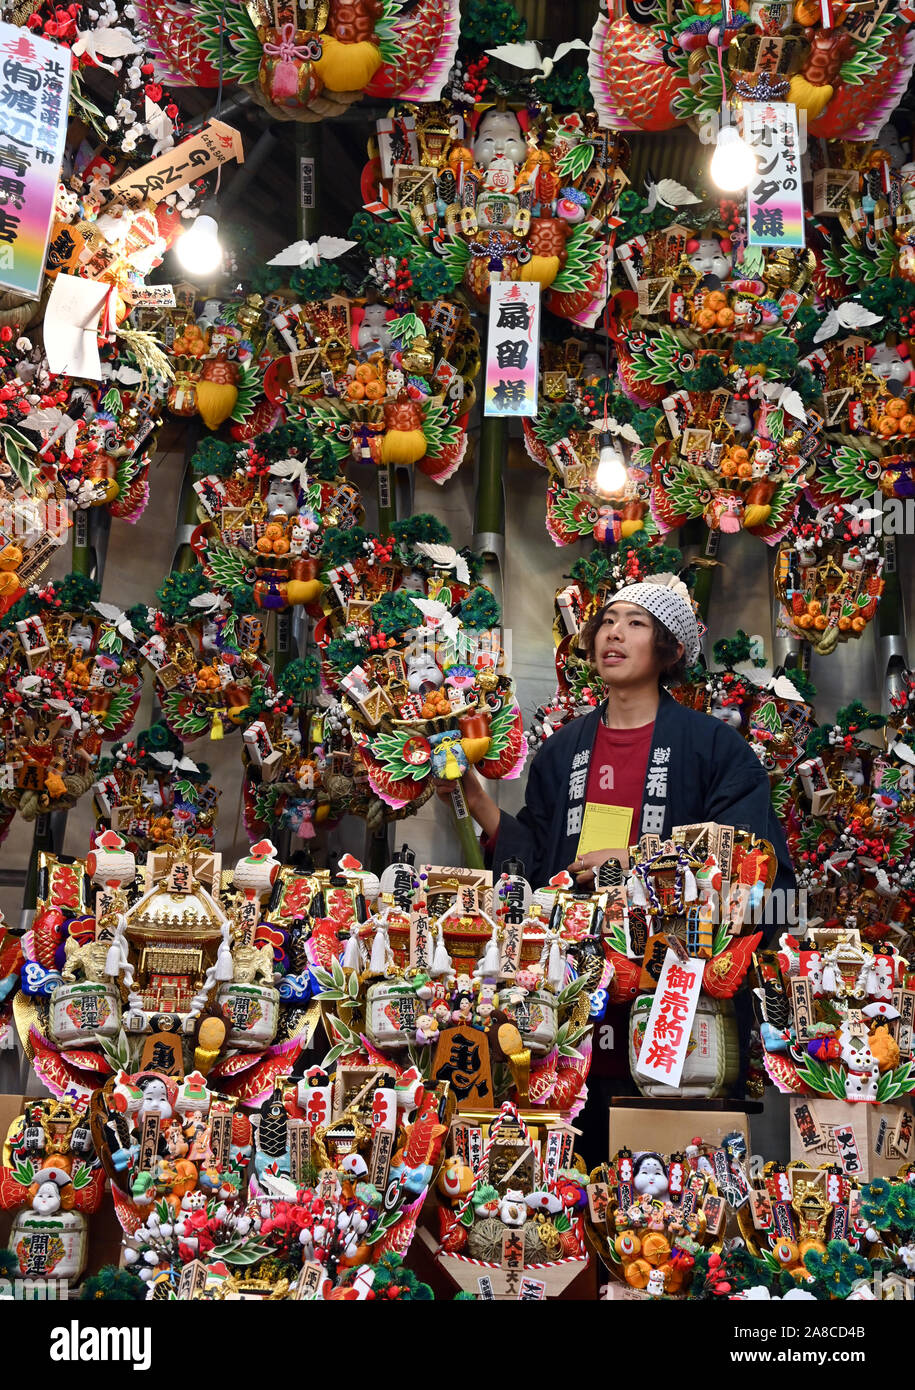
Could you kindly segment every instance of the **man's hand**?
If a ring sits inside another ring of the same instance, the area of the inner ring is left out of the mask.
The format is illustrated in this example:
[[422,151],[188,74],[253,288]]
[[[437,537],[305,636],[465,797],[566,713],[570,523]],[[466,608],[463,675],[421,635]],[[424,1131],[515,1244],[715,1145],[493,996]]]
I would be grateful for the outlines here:
[[628,850],[614,849],[608,849],[597,851],[590,851],[574,860],[568,867],[569,874],[573,876],[579,886],[584,887],[595,888],[595,875],[594,871],[611,858],[618,858],[625,868],[629,862]]
[[[486,790],[482,781],[473,768],[469,768],[462,778],[464,793],[469,813],[479,825],[484,834],[489,838],[494,838],[498,831],[500,816],[499,810]],[[441,799],[450,803],[454,782],[436,779],[436,793]]]

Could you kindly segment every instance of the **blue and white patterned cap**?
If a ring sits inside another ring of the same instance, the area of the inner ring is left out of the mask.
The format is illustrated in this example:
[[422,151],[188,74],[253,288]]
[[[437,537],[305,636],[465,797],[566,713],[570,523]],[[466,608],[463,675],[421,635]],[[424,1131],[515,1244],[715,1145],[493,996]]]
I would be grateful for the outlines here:
[[657,576],[655,580],[627,586],[615,593],[608,601],[607,607],[620,602],[632,603],[645,609],[667,628],[684,647],[687,665],[692,665],[697,659],[700,649],[700,635],[696,616],[692,607],[687,586],[675,576]]

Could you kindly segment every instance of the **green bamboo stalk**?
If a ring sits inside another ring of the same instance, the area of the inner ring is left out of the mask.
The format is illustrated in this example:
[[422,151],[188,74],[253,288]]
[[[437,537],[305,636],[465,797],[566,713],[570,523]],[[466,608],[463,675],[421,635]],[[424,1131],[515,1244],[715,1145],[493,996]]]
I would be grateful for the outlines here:
[[71,572],[90,578],[92,566],[92,553],[89,541],[89,525],[88,510],[82,509],[74,513],[72,532]]
[[463,779],[459,778],[452,784],[451,795],[451,802],[455,825],[461,847],[464,867],[482,870],[484,866],[481,846],[472,820],[468,811],[463,785]]
[[396,508],[394,474],[392,465],[383,463],[378,465],[377,474],[378,521],[378,532],[383,537],[390,536],[392,526],[396,518]]
[[[707,528],[703,521],[697,518],[687,522],[682,531],[681,548],[685,553],[692,550],[695,557],[706,559],[716,558],[720,540],[720,533]],[[710,565],[696,568],[692,592],[699,614],[703,621],[707,620],[717,566]]]
[[54,848],[50,812],[36,818],[34,829],[32,846],[26,878],[26,882],[23,897],[23,909],[28,910],[36,908],[38,888],[39,856],[42,851],[52,852]]
[[481,427],[478,455],[474,534],[493,533],[504,536],[505,520],[503,478],[504,466],[508,445],[507,419],[498,417],[484,417]]

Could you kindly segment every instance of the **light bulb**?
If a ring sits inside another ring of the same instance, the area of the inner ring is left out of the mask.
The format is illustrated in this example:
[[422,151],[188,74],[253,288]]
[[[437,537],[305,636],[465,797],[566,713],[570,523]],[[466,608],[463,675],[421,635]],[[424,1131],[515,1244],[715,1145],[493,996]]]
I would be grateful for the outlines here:
[[599,447],[598,465],[594,480],[594,487],[597,492],[607,497],[617,495],[625,488],[628,478],[625,460],[608,432],[603,432],[599,437]]
[[716,147],[710,166],[711,178],[718,187],[726,191],[739,191],[748,187],[757,174],[757,161],[752,149],[742,137],[735,126],[725,123],[719,130]]
[[218,224],[214,218],[205,214],[200,214],[191,228],[181,236],[177,243],[176,252],[179,261],[186,272],[197,277],[213,273],[221,266],[223,253],[218,237]]

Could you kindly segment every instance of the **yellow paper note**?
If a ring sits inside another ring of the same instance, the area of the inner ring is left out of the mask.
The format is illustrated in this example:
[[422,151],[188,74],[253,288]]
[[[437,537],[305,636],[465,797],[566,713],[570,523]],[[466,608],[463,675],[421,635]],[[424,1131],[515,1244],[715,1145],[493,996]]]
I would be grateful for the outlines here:
[[614,849],[629,849],[633,808],[612,805],[588,803],[585,807],[581,831],[577,849],[578,858],[589,852]]

